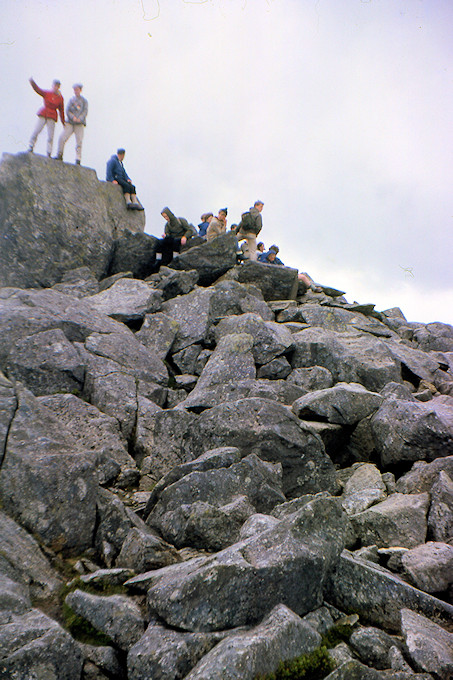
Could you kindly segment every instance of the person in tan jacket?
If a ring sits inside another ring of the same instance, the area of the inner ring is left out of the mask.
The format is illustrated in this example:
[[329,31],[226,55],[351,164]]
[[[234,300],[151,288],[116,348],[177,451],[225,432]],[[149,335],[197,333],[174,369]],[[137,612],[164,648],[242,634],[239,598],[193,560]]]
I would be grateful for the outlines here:
[[208,242],[220,235],[226,233],[227,218],[227,208],[219,210],[217,217],[212,217],[209,225],[207,229],[206,236]]

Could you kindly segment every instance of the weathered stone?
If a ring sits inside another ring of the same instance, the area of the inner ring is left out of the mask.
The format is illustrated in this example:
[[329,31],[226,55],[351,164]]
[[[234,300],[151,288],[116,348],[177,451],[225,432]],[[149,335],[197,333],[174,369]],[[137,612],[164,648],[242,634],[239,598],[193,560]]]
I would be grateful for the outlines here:
[[339,383],[333,387],[309,393],[296,400],[292,406],[292,411],[300,418],[308,420],[327,420],[328,422],[346,425],[354,424],[370,415],[379,408],[383,400],[382,396],[374,392],[370,392],[361,385],[354,383]]
[[8,380],[0,370],[0,467],[2,462],[6,448],[6,444],[9,431],[12,421],[18,405],[14,386],[12,382]]
[[88,574],[83,574],[77,579],[71,583],[71,587],[75,583],[80,584],[80,583],[93,586],[101,590],[106,589],[120,585],[123,585],[125,581],[132,577],[134,574],[133,570],[128,568],[113,568],[111,569],[96,569],[95,571]]
[[324,599],[342,611],[352,611],[358,614],[363,622],[399,633],[401,628],[400,615],[401,609],[407,607],[441,624],[450,624],[453,616],[453,606],[413,587],[382,567],[364,560],[356,559],[348,551],[344,551],[328,579]]
[[99,290],[99,284],[97,279],[89,267],[81,267],[65,272],[62,277],[61,282],[54,285],[53,289],[73,297],[80,298],[96,294]]
[[94,538],[94,542],[98,555],[108,567],[112,567],[116,558],[120,552],[125,541],[131,529],[136,528],[145,532],[149,531],[146,526],[131,509],[126,507],[117,496],[105,489],[100,489],[98,493],[97,508],[98,521]]
[[402,342],[397,342],[393,339],[384,341],[394,359],[401,363],[407,380],[410,380],[417,388],[420,381],[423,380],[433,383],[435,372],[439,369],[439,362],[431,355],[424,351],[413,348]]
[[[156,614],[168,624],[187,630],[220,630],[258,621],[277,604],[284,604],[300,615],[304,614],[321,605],[323,596],[323,587],[327,574],[336,562],[344,540],[345,518],[336,499],[319,497],[314,499],[286,520],[282,520],[275,528],[258,534],[207,558],[195,558],[179,565],[174,565],[149,573],[148,605],[152,614]],[[135,578],[125,584],[133,588]]]
[[401,381],[401,374],[399,365],[393,358],[384,343],[371,335],[354,330],[341,332],[333,331],[314,326],[301,331],[293,335],[295,347],[291,363],[294,368],[317,366],[322,366],[328,369],[332,374],[335,382],[357,382],[363,385],[370,391],[378,391],[389,381]]
[[97,596],[77,589],[65,597],[65,603],[77,614],[91,623],[93,627],[107,635],[120,649],[128,651],[140,638],[144,631],[144,621],[139,608],[131,599],[121,595]]
[[313,327],[319,326],[328,330],[341,332],[353,329],[366,332],[381,337],[389,337],[393,334],[385,325],[376,319],[362,314],[359,310],[353,311],[343,308],[329,306],[329,307],[316,304],[305,304],[300,308],[301,319]]
[[325,389],[333,386],[333,378],[331,372],[327,369],[320,366],[315,366],[308,368],[295,368],[288,377],[287,381],[296,385],[302,388],[307,392]]
[[289,267],[269,265],[260,262],[246,261],[243,264],[232,267],[222,278],[222,280],[234,280],[244,284],[252,284],[261,290],[265,300],[286,300],[296,299],[298,285],[297,270]]
[[349,640],[349,644],[359,657],[363,663],[374,668],[381,669],[385,669],[390,667],[389,658],[390,649],[395,645],[395,640],[388,634],[374,627],[361,627],[353,632]]
[[445,471],[441,470],[437,481],[433,486],[431,490],[431,504],[428,516],[428,523],[429,529],[435,541],[447,542],[451,542],[453,538],[453,482],[451,478]]
[[[85,644],[79,644],[85,660],[83,672],[86,677],[84,680],[103,680],[101,673],[105,673],[105,677],[114,680],[120,680],[123,674],[123,670],[119,658],[118,652],[111,647],[97,646]],[[91,664],[93,668],[93,674],[87,676],[87,662]]]
[[255,513],[248,518],[241,527],[239,534],[239,540],[245,540],[261,532],[275,527],[280,520],[272,516],[260,513]]
[[287,378],[292,371],[291,366],[285,356],[280,356],[273,359],[260,367],[257,373],[257,377],[261,378],[274,380]]
[[90,546],[95,523],[95,507],[97,480],[93,462],[51,411],[42,406],[30,392],[23,390],[18,394],[18,406],[10,427],[0,475],[0,497],[3,509],[29,531],[39,536],[44,543],[56,549],[82,551]]
[[453,351],[453,326],[439,322],[435,322],[433,323],[427,324],[415,329],[413,334],[414,340],[422,350],[426,352],[431,350],[445,352],[449,352]]
[[184,271],[177,271],[164,266],[160,268],[159,273],[154,274],[146,279],[157,289],[162,291],[163,300],[167,300],[181,295],[185,295],[192,291],[197,283],[199,278],[198,272],[194,270]]
[[153,314],[147,314],[140,329],[136,334],[136,338],[151,352],[156,354],[162,360],[164,360],[171,348],[175,339],[179,326],[177,322],[161,312]]
[[153,680],[177,680],[186,677],[188,672],[195,666],[201,657],[208,653],[218,640],[218,635],[202,633],[189,633],[176,630],[168,629],[160,625],[150,624],[142,637],[129,651],[127,661],[128,680],[143,680],[143,678],[153,678]]
[[447,590],[450,584],[453,583],[453,546],[437,542],[428,542],[427,544],[419,545],[404,553],[402,557],[402,564],[405,574],[413,585],[422,590],[429,593],[439,593]]
[[146,532],[136,527],[129,530],[115,563],[120,567],[126,567],[133,570],[138,573],[144,572],[149,570],[163,567],[181,561],[175,549],[160,538],[150,532]]
[[230,635],[216,645],[192,670],[186,677],[186,680],[235,680],[239,679],[252,680],[257,674],[274,672],[280,662],[311,652],[318,647],[322,637],[298,616],[284,605],[277,605],[259,625],[250,630]]
[[453,673],[453,635],[435,623],[415,612],[405,608],[401,612],[401,627],[410,659],[416,665],[417,669],[433,673],[442,680],[449,680]]
[[371,425],[378,453],[384,466],[405,461],[433,460],[434,458],[447,456],[453,454],[453,426],[451,420],[453,413],[453,408],[443,405],[436,406],[435,399],[427,403],[390,398],[384,401],[380,408],[371,418]]
[[121,278],[105,290],[96,294],[86,298],[86,302],[100,313],[105,314],[121,322],[126,323],[143,319],[146,314],[154,313],[159,311],[162,303],[162,293],[143,281],[127,278]]
[[342,497],[342,505],[347,514],[352,515],[363,511],[373,505],[382,501],[386,498],[386,488],[379,471],[374,465],[365,463],[358,466],[346,483]]
[[0,563],[0,612],[5,612],[17,614],[24,614],[32,608],[32,605],[28,588],[26,585],[18,580],[12,580],[2,572],[3,564]]
[[236,264],[237,239],[234,233],[231,232],[221,235],[210,241],[181,252],[173,258],[170,267],[179,270],[194,270],[198,272],[199,278],[199,284],[203,286],[209,286]]
[[220,321],[215,330],[215,334],[217,342],[227,334],[246,333],[252,336],[253,340],[253,347],[252,351],[255,362],[260,365],[267,363],[276,357],[288,351],[292,348],[293,344],[291,333],[282,325],[271,321],[264,321],[258,314],[247,313],[239,316],[230,316]]
[[325,680],[382,680],[379,672],[364,665],[355,659],[344,663],[331,673],[325,677]]
[[132,272],[128,271],[123,271],[104,278],[99,282],[99,288],[98,292],[101,292],[107,289],[111,286],[117,281],[124,278],[134,278]]
[[[143,230],[132,229],[129,225],[118,234],[114,240],[108,272],[111,276],[120,272],[130,271],[135,278],[142,279],[149,275],[153,271],[155,251],[157,240],[154,236],[143,233]],[[132,217],[134,219],[139,211],[126,211],[127,214],[134,213]]]
[[350,517],[353,526],[363,545],[371,545],[376,544],[381,547],[398,546],[411,548],[425,541],[427,530],[427,513],[429,506],[429,497],[427,493],[406,495],[402,494],[393,494],[384,501]]

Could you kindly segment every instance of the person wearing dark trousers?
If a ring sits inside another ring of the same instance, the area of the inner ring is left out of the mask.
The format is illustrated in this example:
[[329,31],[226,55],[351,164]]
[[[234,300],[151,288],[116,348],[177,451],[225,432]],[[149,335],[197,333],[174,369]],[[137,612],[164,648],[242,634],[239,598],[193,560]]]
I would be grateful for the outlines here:
[[174,253],[180,252],[181,246],[185,245],[187,241],[194,233],[186,218],[176,217],[167,206],[160,212],[166,221],[164,233],[157,243],[156,247],[155,272],[159,271],[160,266],[166,266],[172,261]]
[[113,183],[121,186],[125,200],[128,209],[143,210],[143,208],[139,202],[136,193],[136,189],[126,171],[123,162],[125,155],[125,149],[122,148],[118,149],[116,154],[113,154],[107,163],[106,180]]

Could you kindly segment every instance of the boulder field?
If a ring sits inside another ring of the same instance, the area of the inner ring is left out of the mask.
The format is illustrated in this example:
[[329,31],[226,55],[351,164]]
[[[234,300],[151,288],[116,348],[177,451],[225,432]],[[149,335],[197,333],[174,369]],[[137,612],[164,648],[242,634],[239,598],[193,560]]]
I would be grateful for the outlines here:
[[295,268],[237,261],[235,235],[226,234],[206,243],[195,237],[167,268],[151,274],[155,238],[144,233],[144,215],[127,212],[119,188],[97,180],[94,171],[28,154],[4,155],[0,172],[0,678],[68,680],[262,680],[295,657],[324,655],[327,680],[447,680],[453,678],[453,328],[446,324],[408,322],[398,307],[379,312],[370,304],[349,304],[341,291],[320,283],[314,291],[299,283]]

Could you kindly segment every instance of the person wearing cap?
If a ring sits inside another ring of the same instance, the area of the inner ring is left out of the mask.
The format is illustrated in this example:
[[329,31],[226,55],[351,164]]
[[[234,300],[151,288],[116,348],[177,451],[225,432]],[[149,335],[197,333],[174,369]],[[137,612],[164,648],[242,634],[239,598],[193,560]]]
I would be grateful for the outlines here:
[[199,229],[198,235],[204,238],[206,238],[206,233],[209,226],[210,222],[213,217],[213,213],[211,212],[207,212],[209,213],[203,213],[201,216],[201,222],[198,226],[198,231]]
[[247,245],[244,251],[244,259],[249,259],[253,261],[257,261],[257,236],[260,232],[262,228],[262,218],[261,214],[264,204],[261,200],[257,200],[248,212],[242,214],[241,220],[236,231],[238,240],[246,239]]
[[44,105],[37,113],[38,121],[29,142],[29,152],[33,152],[35,144],[39,135],[45,126],[47,127],[47,156],[50,157],[52,152],[55,124],[58,118],[57,112],[59,112],[61,123],[65,125],[64,106],[64,101],[60,91],[61,82],[58,79],[53,81],[51,90],[42,90],[36,83],[32,77],[29,81],[34,91],[42,97]]
[[84,133],[84,129],[86,125],[86,118],[88,111],[88,103],[86,99],[81,96],[83,85],[79,83],[73,84],[74,95],[69,101],[66,110],[66,122],[62,133],[59,138],[56,160],[63,160],[63,152],[65,144],[71,135],[74,134],[76,141],[76,157],[75,164],[80,165],[81,161],[82,145]]
[[126,153],[124,148],[119,148],[115,154],[113,154],[107,163],[106,172],[106,180],[113,183],[121,186],[126,203],[127,209],[143,210],[143,208],[139,202],[136,193],[136,189],[126,171],[123,162]]
[[227,218],[227,208],[219,210],[217,217],[213,217],[210,221],[209,227],[207,228],[206,237],[208,242],[220,235],[226,233]]
[[258,258],[258,261],[268,264],[280,265],[283,266],[283,262],[277,257],[279,250],[278,246],[272,245],[267,252],[262,253]]

